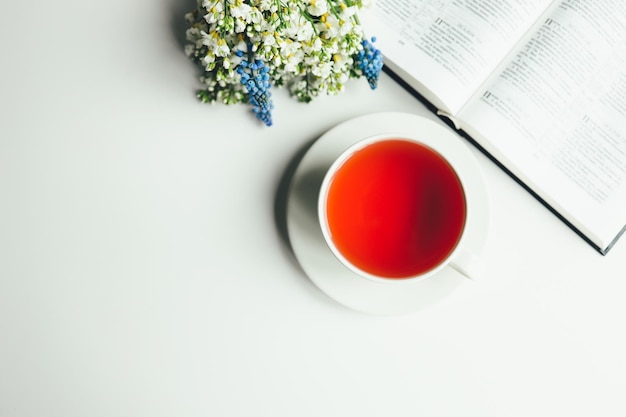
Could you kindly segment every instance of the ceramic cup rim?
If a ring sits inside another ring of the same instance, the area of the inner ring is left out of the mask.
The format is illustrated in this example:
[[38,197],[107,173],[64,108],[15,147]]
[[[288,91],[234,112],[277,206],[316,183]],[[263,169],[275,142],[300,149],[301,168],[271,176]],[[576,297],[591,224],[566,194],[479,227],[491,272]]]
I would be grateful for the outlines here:
[[[425,140],[418,135],[403,133],[388,132],[367,136],[354,143],[341,152],[325,172],[318,195],[317,209],[319,225],[326,244],[337,260],[344,266],[358,275],[371,281],[388,284],[402,284],[424,279],[435,274],[447,266],[464,245],[466,238],[470,206],[467,184],[457,168],[452,155],[441,147],[437,147],[436,142]],[[425,146],[443,158],[454,172],[460,182],[466,209],[463,227],[455,245],[448,255],[432,268],[420,274],[403,277],[389,277],[379,276],[363,270],[359,268],[346,259],[333,242],[329,229],[326,211],[326,202],[331,183],[337,171],[353,154],[373,144],[391,140],[401,140]]]

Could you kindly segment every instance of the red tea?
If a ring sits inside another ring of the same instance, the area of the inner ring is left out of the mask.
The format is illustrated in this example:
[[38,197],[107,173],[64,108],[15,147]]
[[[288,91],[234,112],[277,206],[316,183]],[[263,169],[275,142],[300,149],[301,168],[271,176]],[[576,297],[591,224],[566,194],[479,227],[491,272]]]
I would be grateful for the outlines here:
[[359,269],[374,275],[390,278],[404,278],[424,273],[439,265],[454,249],[460,239],[466,218],[466,203],[462,185],[454,170],[440,154],[425,145],[400,139],[391,139],[373,143],[355,152],[337,170],[330,184],[327,197],[326,213],[329,231],[335,246],[347,260]]

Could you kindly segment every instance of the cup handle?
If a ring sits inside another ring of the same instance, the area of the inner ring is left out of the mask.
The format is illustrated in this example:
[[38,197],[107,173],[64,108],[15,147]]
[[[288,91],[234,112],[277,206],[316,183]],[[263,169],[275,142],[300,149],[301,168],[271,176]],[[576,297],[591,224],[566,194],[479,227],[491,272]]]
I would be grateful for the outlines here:
[[463,250],[456,254],[450,263],[450,267],[451,266],[466,277],[473,280],[479,278],[482,273],[483,268],[483,264],[480,258],[474,254],[468,251]]

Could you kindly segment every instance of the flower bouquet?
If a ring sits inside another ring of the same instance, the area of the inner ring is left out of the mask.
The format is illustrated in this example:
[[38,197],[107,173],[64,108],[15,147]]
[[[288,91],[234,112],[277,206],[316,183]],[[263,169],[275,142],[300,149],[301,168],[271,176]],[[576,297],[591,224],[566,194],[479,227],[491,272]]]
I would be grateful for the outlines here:
[[383,66],[382,55],[373,45],[374,39],[366,39],[356,13],[363,5],[361,0],[198,0],[197,9],[185,15],[188,23],[186,54],[203,69],[200,80],[204,87],[196,94],[202,102],[221,102],[227,104],[250,103],[257,117],[268,126],[272,125],[271,111],[273,107],[270,88],[285,86],[298,101],[309,102],[321,94],[336,94],[342,91],[349,78],[365,77],[372,89],[376,88],[378,77]]

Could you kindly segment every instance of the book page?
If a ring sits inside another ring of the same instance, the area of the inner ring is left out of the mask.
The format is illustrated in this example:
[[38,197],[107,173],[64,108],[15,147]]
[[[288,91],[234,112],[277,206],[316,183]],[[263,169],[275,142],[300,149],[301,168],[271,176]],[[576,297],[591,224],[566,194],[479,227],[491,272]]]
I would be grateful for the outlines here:
[[372,10],[363,14],[364,26],[369,34],[377,37],[377,46],[384,54],[386,63],[393,69],[403,70],[401,76],[410,83],[409,77],[416,81],[418,91],[438,107],[452,114],[456,113],[552,2],[545,0],[376,0]]
[[589,1],[565,0],[546,17],[536,32],[493,81],[487,84],[474,102],[461,112],[460,117],[468,126],[466,130],[490,152],[526,182],[584,233],[603,245],[608,245],[626,225],[626,4],[618,0]]

